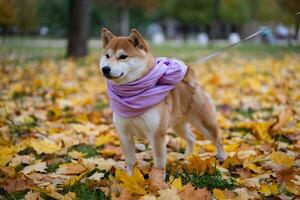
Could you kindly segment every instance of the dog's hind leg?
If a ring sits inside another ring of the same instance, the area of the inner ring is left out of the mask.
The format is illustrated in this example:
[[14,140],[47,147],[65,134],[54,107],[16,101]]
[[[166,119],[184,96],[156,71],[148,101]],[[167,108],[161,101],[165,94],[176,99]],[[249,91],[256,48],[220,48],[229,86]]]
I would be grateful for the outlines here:
[[189,112],[188,119],[188,121],[196,128],[207,138],[211,140],[215,145],[217,149],[217,156],[218,158],[221,162],[225,160],[227,156],[223,148],[223,145],[219,136],[218,129],[218,127],[216,117],[216,111],[213,104],[211,97],[205,92],[199,88],[196,93],[194,97],[194,99],[191,105],[192,112]]
[[193,133],[190,128],[188,123],[180,123],[173,127],[174,131],[181,137],[186,140],[187,145],[185,150],[185,154],[186,156],[190,154],[192,152],[195,141],[195,137]]
[[215,145],[217,149],[217,156],[218,160],[222,162],[225,161],[225,160],[227,156],[223,148],[223,146],[222,142],[219,137],[217,127],[204,127],[203,124],[202,124],[198,122],[193,122],[195,123],[192,123],[206,138],[211,140]]

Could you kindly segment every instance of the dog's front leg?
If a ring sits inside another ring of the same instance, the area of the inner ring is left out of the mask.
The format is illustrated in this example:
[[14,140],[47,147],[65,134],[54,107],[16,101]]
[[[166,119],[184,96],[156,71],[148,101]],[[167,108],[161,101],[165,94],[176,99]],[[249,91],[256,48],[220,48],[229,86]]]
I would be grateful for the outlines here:
[[130,176],[133,174],[133,170],[135,163],[135,149],[133,137],[132,135],[128,135],[121,133],[119,133],[120,138],[120,142],[122,150],[124,154],[127,172]]
[[154,167],[157,168],[165,170],[166,164],[166,159],[167,154],[166,143],[165,134],[156,134],[154,137],[148,138],[151,146],[152,147],[154,162]]

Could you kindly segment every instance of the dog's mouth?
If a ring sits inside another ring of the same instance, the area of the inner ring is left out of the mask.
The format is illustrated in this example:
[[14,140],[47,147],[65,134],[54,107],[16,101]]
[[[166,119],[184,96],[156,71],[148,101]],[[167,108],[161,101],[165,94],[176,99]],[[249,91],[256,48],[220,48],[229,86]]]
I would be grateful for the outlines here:
[[120,78],[124,75],[123,71],[119,76],[112,76],[109,74],[104,74],[105,77],[109,79],[116,79]]

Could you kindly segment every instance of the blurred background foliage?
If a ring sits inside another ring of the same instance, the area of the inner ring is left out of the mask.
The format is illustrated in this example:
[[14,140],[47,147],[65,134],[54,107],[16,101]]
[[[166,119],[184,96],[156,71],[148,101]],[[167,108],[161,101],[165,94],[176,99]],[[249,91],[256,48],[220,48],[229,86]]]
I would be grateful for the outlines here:
[[[158,22],[163,24],[165,20],[172,18],[179,22],[180,26],[199,27],[209,26],[216,22],[223,24],[229,24],[232,26],[240,27],[251,21],[262,22],[266,23],[271,22],[275,22],[299,11],[300,7],[300,0],[189,0],[185,1],[179,0],[146,0],[142,1],[136,0],[91,0],[91,18],[90,35],[95,36],[99,36],[99,27],[108,27],[118,34],[122,33],[121,29],[124,18],[124,11],[128,12],[129,26],[138,28],[145,32],[147,26],[153,22]],[[12,31],[24,34],[34,33],[39,27],[46,26],[50,29],[50,35],[66,36],[69,22],[69,12],[70,0],[0,0],[0,25],[2,28],[2,33],[5,31]]]
[[[300,11],[300,0],[188,0],[184,1],[180,0],[72,0],[0,0],[0,36],[28,36],[31,38],[40,38],[38,36],[42,36],[48,38],[63,39],[67,38],[67,55],[73,57],[81,57],[87,55],[88,51],[87,44],[90,38],[99,39],[100,31],[101,26],[109,29],[117,35],[128,35],[131,28],[136,28],[145,36],[153,41],[154,33],[159,33],[158,39],[162,37],[164,41],[176,41],[201,40],[201,32],[209,41],[229,39],[231,34],[234,33],[240,37],[244,37],[256,31],[263,26],[278,26],[283,25],[286,27],[280,27],[288,31],[287,36],[288,44],[292,44],[292,40],[297,42],[299,37],[299,27],[300,15],[296,16],[294,14]],[[269,43],[273,45],[272,33],[269,33]]]

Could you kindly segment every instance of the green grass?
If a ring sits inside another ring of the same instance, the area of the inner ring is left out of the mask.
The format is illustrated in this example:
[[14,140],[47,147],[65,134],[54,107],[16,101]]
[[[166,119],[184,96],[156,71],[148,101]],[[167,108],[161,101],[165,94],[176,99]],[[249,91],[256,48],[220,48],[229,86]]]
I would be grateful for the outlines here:
[[[193,171],[189,171],[186,166],[182,166],[182,171],[175,171],[177,172],[171,174],[174,178],[182,177],[181,178],[183,186],[184,185],[191,183],[195,188],[199,188],[199,189],[207,187],[210,190],[217,188],[222,190],[227,189],[231,190],[235,188],[237,184],[236,183],[236,182],[231,175],[229,178],[223,178],[221,172],[215,167],[213,172],[211,174],[207,171],[205,171],[203,175],[199,175],[195,170]],[[167,180],[169,180],[170,175],[167,170]]]
[[77,198],[81,200],[108,200],[108,199],[104,194],[103,192],[98,189],[91,187],[89,187],[87,183],[78,183],[70,187],[64,189],[63,193],[68,193],[69,191],[72,192],[76,193]]
[[70,151],[75,150],[80,152],[86,155],[83,157],[87,158],[99,155],[98,151],[92,146],[84,144],[78,144],[80,145],[75,145],[69,148],[68,151]]
[[[66,45],[67,43],[65,39],[60,39],[35,37],[18,36],[4,38],[0,36],[0,52],[3,56],[15,58],[21,63],[24,61],[39,60],[46,58],[57,59],[61,59],[65,57],[66,53]],[[210,54],[216,50],[226,45],[218,43],[212,43],[206,47],[201,46],[196,43],[192,43],[190,42],[177,44],[173,42],[168,42],[162,45],[156,45],[150,44],[152,52],[156,56],[160,56],[175,57],[183,60],[187,62],[191,62]],[[251,42],[241,44],[226,52],[229,58],[236,55],[237,52],[249,56],[266,56],[281,57],[281,55],[288,53],[300,53],[300,46],[291,47],[282,45],[280,46],[271,46],[258,44]],[[101,50],[99,41],[93,40],[88,51],[98,59]]]
[[6,191],[1,188],[0,189],[0,199],[11,200],[23,200],[24,198],[24,197],[28,191],[29,190],[22,191],[18,191],[11,193],[6,192]]

